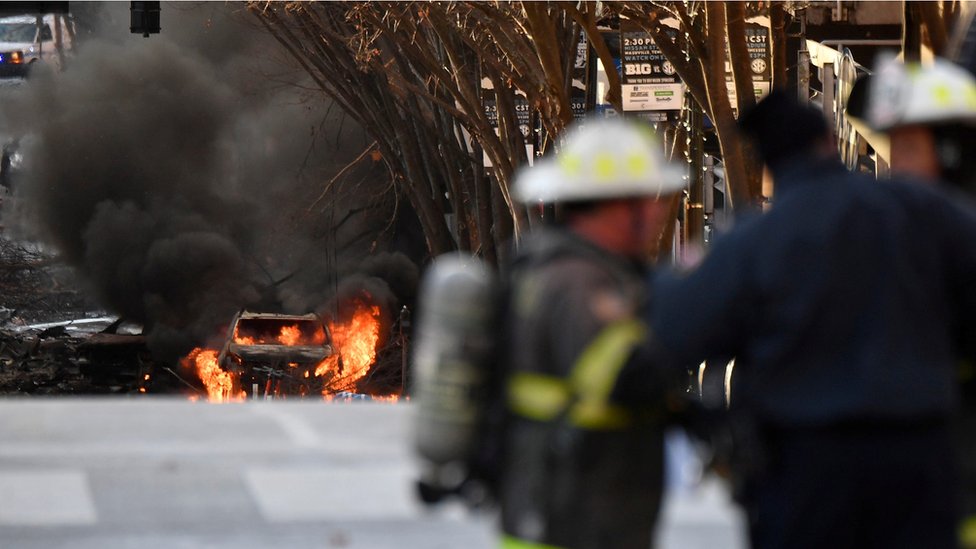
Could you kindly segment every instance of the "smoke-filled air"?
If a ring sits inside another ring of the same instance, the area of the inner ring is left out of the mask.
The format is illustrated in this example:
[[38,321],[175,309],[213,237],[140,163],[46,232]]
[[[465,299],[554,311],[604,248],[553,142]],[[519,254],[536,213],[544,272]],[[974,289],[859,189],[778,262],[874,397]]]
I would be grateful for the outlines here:
[[[327,181],[369,144],[360,130],[322,95],[304,86],[298,72],[282,62],[274,44],[239,3],[162,4],[162,33],[148,38],[128,33],[128,3],[93,4],[76,14],[79,27],[77,48],[63,71],[37,70],[21,85],[1,89],[3,134],[18,141],[25,165],[14,189],[16,211],[4,213],[8,231],[49,244],[82,274],[108,310],[144,325],[154,357],[175,358],[207,340],[242,305],[307,311],[325,307],[340,289],[340,271],[376,274],[376,267],[338,266],[343,246],[362,258],[372,241],[355,242],[372,222],[368,214],[376,209],[378,231],[389,222],[389,212],[374,203],[378,191],[322,195]],[[385,173],[376,163],[359,184],[381,190]],[[327,223],[341,218],[351,209],[368,212],[337,230]],[[389,283],[378,280],[379,292],[390,292]]]

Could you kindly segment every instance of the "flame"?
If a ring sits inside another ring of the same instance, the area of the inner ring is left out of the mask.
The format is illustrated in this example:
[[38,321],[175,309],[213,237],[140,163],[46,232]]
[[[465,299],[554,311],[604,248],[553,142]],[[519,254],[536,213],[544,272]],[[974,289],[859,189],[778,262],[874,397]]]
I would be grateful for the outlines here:
[[326,339],[324,329],[319,328],[309,337],[304,336],[300,326],[296,324],[282,326],[279,333],[276,337],[269,340],[258,340],[254,337],[250,336],[242,336],[236,330],[234,336],[234,343],[242,345],[271,344],[279,344],[288,346],[307,345],[322,345]]
[[[333,355],[320,362],[313,371],[306,370],[303,377],[308,378],[313,375],[322,379],[322,394],[329,401],[338,392],[356,392],[356,384],[368,374],[376,359],[378,345],[380,341],[380,307],[366,302],[367,294],[361,299],[353,301],[354,311],[350,318],[329,323],[332,339]],[[207,390],[207,400],[211,402],[239,401],[247,398],[247,393],[242,389],[236,375],[221,368],[217,361],[218,351],[213,349],[197,348],[181,360],[181,365],[196,372]],[[277,335],[251,337],[234,332],[234,342],[241,345],[278,344],[289,346],[304,345],[322,345],[327,341],[325,329],[319,328],[313,333],[304,332],[300,326],[296,324],[283,326]],[[394,402],[400,399],[397,395],[373,396],[373,400]],[[297,363],[289,363],[289,367],[298,367]]]
[[283,326],[279,336],[279,340],[283,345],[290,346],[299,345],[302,339],[300,328],[296,325],[289,326]]
[[380,308],[376,305],[368,305],[359,299],[355,301],[355,312],[347,322],[330,322],[330,328],[336,353],[322,361],[316,368],[315,375],[328,378],[322,394],[327,395],[341,391],[353,391],[357,382],[365,376],[375,361],[380,331]]
[[234,380],[232,374],[221,369],[217,361],[218,351],[211,349],[196,348],[186,357],[181,360],[181,365],[187,368],[194,367],[197,373],[207,390],[209,402],[224,402],[244,399],[244,391],[234,391]]

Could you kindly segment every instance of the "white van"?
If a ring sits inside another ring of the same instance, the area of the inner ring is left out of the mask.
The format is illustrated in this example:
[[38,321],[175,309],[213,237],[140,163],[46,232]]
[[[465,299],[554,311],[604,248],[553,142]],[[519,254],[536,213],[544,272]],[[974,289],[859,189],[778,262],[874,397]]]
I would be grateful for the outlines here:
[[68,25],[72,25],[71,16],[48,14],[41,17],[40,25],[36,16],[17,16],[0,18],[0,76],[25,76],[33,63],[40,62],[52,63],[60,67],[61,59],[57,51],[56,34],[56,25],[60,24],[62,53],[71,51],[73,32],[69,32]]

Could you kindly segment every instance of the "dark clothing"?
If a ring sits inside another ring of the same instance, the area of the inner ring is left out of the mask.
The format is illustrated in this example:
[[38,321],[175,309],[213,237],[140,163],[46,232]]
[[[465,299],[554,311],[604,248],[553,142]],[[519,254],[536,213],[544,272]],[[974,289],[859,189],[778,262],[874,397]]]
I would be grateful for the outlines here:
[[[505,534],[524,542],[569,548],[650,548],[662,487],[663,463],[663,431],[651,408],[624,405],[613,398],[616,374],[624,367],[621,362],[634,354],[636,339],[617,346],[617,360],[590,361],[601,337],[626,322],[635,322],[634,315],[644,293],[641,271],[563,230],[543,229],[530,234],[521,247],[511,274],[510,304],[506,322],[511,416],[506,427],[506,454],[500,487],[502,523]],[[610,383],[603,397],[606,423],[585,418],[578,406],[593,396],[578,393],[569,382],[587,368],[607,371]],[[557,393],[566,386],[566,402],[546,415],[530,401],[550,387]],[[519,400],[517,382],[536,383]],[[626,421],[616,422],[617,412],[626,415]]]
[[957,401],[952,319],[962,315],[953,296],[976,279],[976,219],[929,188],[909,183],[882,183],[846,171],[837,163],[812,163],[778,176],[775,204],[770,212],[747,221],[715,244],[701,267],[684,277],[659,277],[655,283],[655,307],[650,311],[656,336],[675,358],[688,364],[709,356],[736,356],[733,405],[747,406],[760,421],[790,426],[827,424],[849,420],[892,420],[945,417]]
[[768,432],[766,437],[769,450],[769,463],[762,481],[748,497],[752,547],[758,549],[907,549],[956,548],[954,495],[956,490],[952,449],[948,428],[931,425],[917,427],[849,425],[839,428]]
[[[959,298],[976,279],[976,218],[935,190],[912,182],[881,182],[845,171],[838,162],[807,161],[775,174],[777,196],[770,212],[744,222],[716,244],[700,267],[685,276],[659,277],[654,283],[655,305],[650,314],[657,338],[674,360],[687,365],[711,356],[736,356],[730,405],[735,413],[750,419],[759,432],[778,434],[767,442],[764,463],[750,471],[744,498],[755,521],[752,532],[756,548],[828,547],[950,547],[956,513],[950,486],[955,473],[947,451],[946,426],[957,401],[955,321],[963,319],[966,306]],[[880,542],[897,531],[913,543]]]

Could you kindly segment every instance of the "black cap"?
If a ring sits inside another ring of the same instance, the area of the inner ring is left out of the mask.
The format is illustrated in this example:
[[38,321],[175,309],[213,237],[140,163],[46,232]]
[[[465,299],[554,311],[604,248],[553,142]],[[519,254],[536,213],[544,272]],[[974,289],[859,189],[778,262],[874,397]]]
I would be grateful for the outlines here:
[[741,131],[755,142],[762,160],[774,171],[795,157],[811,151],[813,145],[828,135],[827,121],[820,110],[810,105],[801,103],[794,94],[781,90],[774,90],[753,107],[745,111],[738,121],[738,125]]

